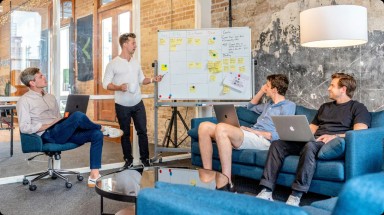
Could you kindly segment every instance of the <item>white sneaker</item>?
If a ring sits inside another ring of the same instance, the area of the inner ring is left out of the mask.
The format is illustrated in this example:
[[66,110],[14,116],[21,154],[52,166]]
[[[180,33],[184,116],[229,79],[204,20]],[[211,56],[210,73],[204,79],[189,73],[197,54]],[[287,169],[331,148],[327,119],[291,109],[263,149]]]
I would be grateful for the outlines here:
[[103,126],[103,135],[106,136],[111,137],[109,138],[114,138],[121,137],[123,135],[123,131],[121,129],[115,128],[108,126]]
[[272,197],[272,192],[269,192],[265,189],[264,189],[255,197],[262,199],[270,201],[274,201]]
[[292,195],[291,194],[286,202],[287,205],[296,206],[298,207],[300,203],[300,198]]
[[94,179],[89,176],[88,179],[88,187],[92,188],[95,187],[97,179],[98,179],[102,176],[99,174],[97,178]]

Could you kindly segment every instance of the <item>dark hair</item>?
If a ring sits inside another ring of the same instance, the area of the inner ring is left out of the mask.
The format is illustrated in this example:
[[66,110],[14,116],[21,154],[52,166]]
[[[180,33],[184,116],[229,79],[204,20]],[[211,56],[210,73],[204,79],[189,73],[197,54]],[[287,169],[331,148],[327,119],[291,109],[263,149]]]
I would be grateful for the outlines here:
[[340,72],[332,75],[332,79],[339,78],[338,84],[339,88],[344,87],[345,85],[346,89],[346,93],[348,97],[352,98],[354,94],[354,92],[356,88],[356,81],[354,77],[348,74],[347,74]]
[[29,81],[30,82],[35,80],[35,75],[40,72],[40,69],[35,67],[31,67],[26,69],[20,74],[20,79],[22,83],[28,87],[30,87]]
[[271,89],[276,88],[279,94],[283,96],[285,96],[287,89],[288,89],[289,81],[287,76],[282,74],[275,74],[267,76],[267,80],[270,81],[271,85]]
[[123,45],[127,40],[128,42],[129,38],[136,38],[136,35],[133,33],[125,33],[121,35],[120,34],[119,41],[120,47],[123,47]]

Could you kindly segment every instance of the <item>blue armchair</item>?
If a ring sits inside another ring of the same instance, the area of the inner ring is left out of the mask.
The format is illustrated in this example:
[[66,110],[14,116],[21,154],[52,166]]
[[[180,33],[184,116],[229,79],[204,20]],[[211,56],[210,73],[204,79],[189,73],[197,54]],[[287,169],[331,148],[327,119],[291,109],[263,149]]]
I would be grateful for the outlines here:
[[282,214],[303,215],[341,215],[346,214],[350,215],[371,214],[384,214],[384,173],[382,173],[369,174],[351,179],[344,186],[339,196],[325,200],[314,202],[309,206],[299,207],[290,206],[278,201],[273,202],[247,195],[206,189],[187,185],[180,185],[157,182],[155,188],[147,188],[140,191],[137,200],[137,215],[152,214],[200,214],[243,214],[278,215]]
[[[31,160],[40,155],[46,155],[49,157],[48,162],[48,170],[42,172],[25,175],[23,180],[23,184],[25,185],[29,184],[29,191],[36,191],[37,186],[32,183],[47,176],[52,177],[50,178],[55,179],[58,177],[62,179],[66,182],[65,184],[67,188],[71,188],[72,186],[67,177],[62,174],[72,174],[77,175],[77,180],[82,181],[84,176],[81,176],[79,172],[74,171],[70,171],[58,169],[54,169],[54,160],[61,160],[61,151],[71,150],[80,146],[82,146],[74,143],[57,144],[55,143],[43,143],[41,137],[35,134],[30,134],[20,133],[21,140],[21,144],[23,153],[38,152],[43,152],[28,159]],[[26,178],[35,176],[37,176],[30,180]]]

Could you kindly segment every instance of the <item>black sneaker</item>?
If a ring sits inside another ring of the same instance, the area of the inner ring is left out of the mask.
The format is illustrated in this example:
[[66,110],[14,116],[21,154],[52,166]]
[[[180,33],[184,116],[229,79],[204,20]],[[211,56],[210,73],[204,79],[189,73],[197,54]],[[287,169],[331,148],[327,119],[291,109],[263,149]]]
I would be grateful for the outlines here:
[[126,170],[124,169],[129,169],[133,167],[133,161],[130,161],[126,160],[124,166],[119,169],[121,171]]
[[142,159],[141,162],[144,167],[149,167],[150,165],[150,160],[148,159]]
[[218,190],[230,192],[237,193],[237,191],[234,185],[235,184],[229,183],[228,184],[220,188],[217,188],[216,186],[216,190]]

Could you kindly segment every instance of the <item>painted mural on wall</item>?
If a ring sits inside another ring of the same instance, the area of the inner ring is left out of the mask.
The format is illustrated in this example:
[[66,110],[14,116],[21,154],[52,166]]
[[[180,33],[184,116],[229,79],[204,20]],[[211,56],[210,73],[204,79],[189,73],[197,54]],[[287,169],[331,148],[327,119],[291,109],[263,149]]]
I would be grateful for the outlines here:
[[273,14],[267,26],[260,32],[253,35],[255,40],[253,53],[257,60],[257,64],[255,69],[256,75],[256,89],[259,89],[265,81],[267,75],[275,73],[282,73],[288,75],[291,82],[287,95],[289,99],[299,104],[307,107],[316,109],[323,103],[329,101],[327,89],[330,82],[331,75],[336,72],[341,71],[351,74],[358,80],[358,87],[353,98],[364,103],[370,111],[377,111],[384,110],[384,68],[383,64],[384,60],[384,31],[380,29],[373,29],[379,20],[384,24],[384,16],[377,17],[371,17],[376,14],[373,10],[377,11],[379,6],[381,11],[384,11],[384,4],[378,0],[362,6],[367,7],[369,16],[369,43],[359,46],[343,48],[308,48],[300,46],[299,30],[299,12],[302,11],[302,1],[291,3],[287,5],[281,10]]

